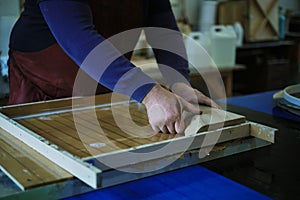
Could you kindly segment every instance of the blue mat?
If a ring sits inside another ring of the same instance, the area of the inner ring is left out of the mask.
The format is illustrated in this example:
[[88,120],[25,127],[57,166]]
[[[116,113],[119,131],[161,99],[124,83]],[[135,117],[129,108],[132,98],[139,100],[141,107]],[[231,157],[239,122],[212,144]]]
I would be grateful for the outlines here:
[[271,199],[261,194],[213,172],[203,167],[197,165],[166,173],[119,185],[95,191],[78,196],[67,198],[67,200],[103,199],[104,200],[110,199],[117,200],[134,200],[139,199],[154,200],[167,199],[178,200],[176,199],[185,200],[221,200],[232,199],[255,200],[268,200]]
[[[227,104],[238,106],[265,113],[286,119],[295,121],[300,122],[300,117],[289,112],[283,109],[276,106],[273,101],[273,94],[274,94],[279,91],[270,91],[268,92],[258,93],[254,94],[236,97],[227,98]],[[222,100],[219,101],[222,102]]]

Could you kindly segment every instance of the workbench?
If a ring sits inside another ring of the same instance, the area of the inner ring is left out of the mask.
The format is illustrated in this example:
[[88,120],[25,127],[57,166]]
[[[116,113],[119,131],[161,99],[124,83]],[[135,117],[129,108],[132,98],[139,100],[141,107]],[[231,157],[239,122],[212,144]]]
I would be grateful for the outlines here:
[[245,115],[248,119],[280,129],[276,135],[276,141],[273,145],[258,149],[207,162],[194,166],[178,170],[120,185],[89,193],[69,199],[118,199],[160,199],[164,198],[173,199],[272,199],[295,199],[300,196],[300,192],[299,188],[300,184],[300,163],[299,159],[300,149],[300,118],[288,113],[280,108],[276,107],[272,101],[272,96],[276,91],[267,92],[237,97],[227,98],[228,110]]

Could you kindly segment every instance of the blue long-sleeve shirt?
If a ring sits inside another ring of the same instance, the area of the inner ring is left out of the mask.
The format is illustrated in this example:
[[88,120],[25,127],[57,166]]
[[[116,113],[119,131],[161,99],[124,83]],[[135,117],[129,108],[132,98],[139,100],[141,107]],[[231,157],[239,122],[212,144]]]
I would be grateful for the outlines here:
[[[10,42],[10,49],[25,52],[34,52],[42,50],[50,46],[55,43],[58,43],[74,62],[93,78],[101,84],[114,91],[122,93],[133,98],[138,101],[142,101],[145,95],[148,93],[155,83],[153,80],[136,67],[126,58],[119,52],[118,48],[105,40],[107,36],[101,34],[101,30],[106,28],[101,25],[97,24],[97,12],[104,12],[103,8],[97,7],[97,0],[78,0],[26,0],[24,5],[25,9],[15,26],[12,32]],[[160,27],[178,31],[177,25],[168,0],[136,0],[142,5],[141,14],[131,14],[135,17],[141,15],[141,22],[140,27]],[[185,59],[164,50],[158,49],[153,49],[158,63],[172,67],[187,78],[189,72],[187,62]],[[152,33],[146,31],[147,40],[149,44],[155,46],[158,41],[166,41],[168,44],[168,35],[164,35],[160,33]],[[184,50],[183,42],[179,36],[177,41],[172,41],[177,44],[177,48]],[[87,61],[87,56],[91,55],[91,51],[100,46],[96,55]],[[126,21],[119,24],[109,24],[112,26],[122,25],[126,27]],[[110,0],[112,5],[122,1],[116,0]],[[126,10],[123,12],[140,12],[133,10]],[[122,0],[123,4],[129,0]],[[161,69],[163,75],[167,73]],[[175,82],[171,79],[166,82]],[[128,28],[136,28],[129,25]],[[137,33],[136,37],[140,36]],[[114,15],[114,13],[109,14]]]

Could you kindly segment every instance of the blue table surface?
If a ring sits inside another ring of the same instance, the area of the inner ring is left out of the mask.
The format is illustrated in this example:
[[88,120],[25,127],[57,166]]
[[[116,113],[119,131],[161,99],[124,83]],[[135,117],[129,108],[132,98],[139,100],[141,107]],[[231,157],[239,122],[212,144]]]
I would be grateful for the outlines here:
[[[128,199],[132,200],[137,199],[145,199],[149,200],[160,199],[195,199],[199,200],[203,199],[207,200],[224,199],[237,199],[250,200],[271,199],[253,190],[198,165],[189,167],[134,181],[98,190],[77,196],[66,198],[69,200],[100,199],[115,199],[119,200],[124,199]],[[228,98],[226,103],[233,105],[242,107],[280,117],[291,120],[300,121],[299,117],[285,111],[274,104],[272,99],[273,95],[276,91],[267,92],[236,97]]]
[[163,199],[198,200],[234,199],[253,200],[268,200],[271,199],[257,192],[235,182],[198,165],[173,171],[126,183],[107,188],[102,189],[81,195],[68,198],[66,200],[104,199],[123,200],[128,199],[132,200],[139,199],[154,200]]
[[252,110],[261,112],[278,117],[284,118],[286,119],[295,121],[300,122],[300,117],[285,110],[275,105],[273,101],[273,96],[277,91],[270,91],[266,92],[258,93],[248,95],[235,97],[227,98],[227,104],[232,104],[230,105],[238,106]]

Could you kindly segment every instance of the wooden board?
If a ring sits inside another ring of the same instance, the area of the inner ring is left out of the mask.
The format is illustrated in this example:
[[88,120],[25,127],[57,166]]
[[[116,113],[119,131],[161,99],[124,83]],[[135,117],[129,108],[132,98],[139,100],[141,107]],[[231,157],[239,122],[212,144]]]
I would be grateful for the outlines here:
[[35,151],[27,145],[20,141],[16,139],[4,130],[0,128],[0,153],[1,157],[0,162],[0,169],[6,172],[15,183],[23,190],[48,184],[61,181],[72,178],[74,177],[69,173],[41,155]]
[[[225,125],[230,125],[229,127],[220,129],[220,121],[210,121],[210,117],[212,109],[203,107],[204,114],[199,118],[204,122],[201,126],[205,131],[189,136],[174,134],[150,133],[148,129],[137,129],[133,126],[128,124],[133,123],[137,125],[144,126],[148,124],[145,108],[139,104],[131,101],[126,103],[119,101],[107,104],[111,99],[109,95],[101,95],[92,99],[95,105],[91,106],[89,101],[92,97],[80,98],[75,103],[74,109],[72,113],[72,102],[70,99],[32,104],[4,107],[0,109],[3,114],[0,114],[0,126],[12,135],[22,141],[46,157],[94,188],[101,188],[101,175],[103,171],[110,168],[104,168],[95,161],[99,158],[106,160],[117,160],[127,152],[138,153],[147,150],[158,149],[172,142],[180,147],[173,152],[169,152],[165,155],[159,155],[151,159],[158,159],[182,153],[187,150],[197,149],[203,146],[207,134],[212,138],[216,138],[216,142],[227,142],[232,140],[251,136],[250,124],[245,122],[245,117],[231,113],[213,109],[216,112],[225,113]],[[117,166],[120,167],[146,161],[137,156]],[[185,149],[181,149],[182,145],[189,141],[193,141],[189,147]],[[120,128],[112,113],[112,109],[117,116],[118,122],[124,125]],[[215,130],[207,129],[207,124],[215,124]],[[214,145],[214,141],[207,141],[206,146]],[[94,113],[96,120],[92,117]],[[102,130],[98,127],[100,123]],[[74,122],[76,117],[76,125]]]

